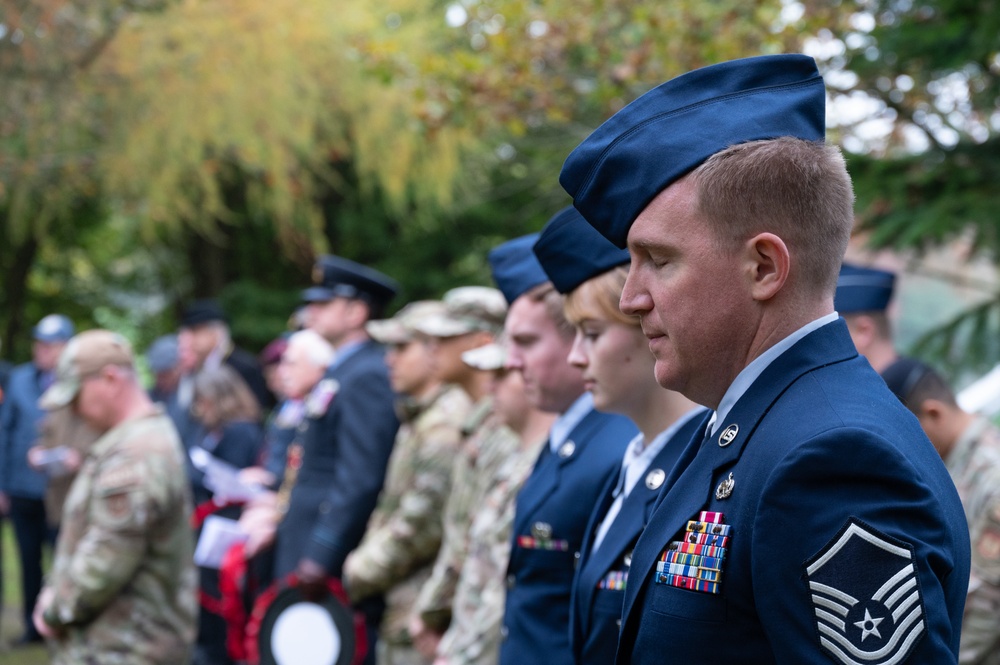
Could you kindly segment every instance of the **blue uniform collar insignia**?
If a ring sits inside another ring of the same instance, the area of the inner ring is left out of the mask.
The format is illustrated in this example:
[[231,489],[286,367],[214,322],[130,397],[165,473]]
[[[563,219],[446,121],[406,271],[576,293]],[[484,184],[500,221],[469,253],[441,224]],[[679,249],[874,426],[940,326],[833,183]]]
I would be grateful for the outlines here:
[[852,517],[838,535],[806,565],[806,569],[820,645],[837,661],[850,665],[861,663],[888,665],[903,662],[925,632],[924,609],[911,546],[880,533]]

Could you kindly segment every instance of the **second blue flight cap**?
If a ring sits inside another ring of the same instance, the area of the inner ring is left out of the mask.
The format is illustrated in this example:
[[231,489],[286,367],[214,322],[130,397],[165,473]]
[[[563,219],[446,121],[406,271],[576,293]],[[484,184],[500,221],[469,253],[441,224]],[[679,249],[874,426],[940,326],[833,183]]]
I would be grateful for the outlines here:
[[503,294],[508,304],[512,303],[520,296],[539,285],[548,282],[548,277],[532,251],[532,247],[539,237],[539,233],[533,233],[504,242],[491,250],[487,256],[496,286]]
[[611,269],[629,262],[629,252],[617,247],[590,225],[574,207],[569,206],[556,213],[547,223],[533,247],[534,254],[557,291],[562,294],[570,293],[583,283]]

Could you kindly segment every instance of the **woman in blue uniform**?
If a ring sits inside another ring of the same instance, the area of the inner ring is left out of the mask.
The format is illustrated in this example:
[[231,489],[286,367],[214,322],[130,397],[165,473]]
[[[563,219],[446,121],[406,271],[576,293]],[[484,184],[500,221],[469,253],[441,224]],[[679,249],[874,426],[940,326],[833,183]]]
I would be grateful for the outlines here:
[[614,661],[632,549],[647,521],[665,480],[684,447],[703,432],[708,412],[676,392],[665,390],[655,380],[653,368],[655,362],[637,317],[624,315],[617,306],[628,272],[629,254],[611,244],[574,211],[555,218],[542,233],[534,250],[558,290],[565,294],[565,316],[576,328],[575,340],[568,361],[583,372],[586,388],[592,393],[595,410],[627,416],[641,431],[627,446],[620,470],[599,495],[584,540],[574,581],[571,611],[571,644],[576,664],[605,665]]

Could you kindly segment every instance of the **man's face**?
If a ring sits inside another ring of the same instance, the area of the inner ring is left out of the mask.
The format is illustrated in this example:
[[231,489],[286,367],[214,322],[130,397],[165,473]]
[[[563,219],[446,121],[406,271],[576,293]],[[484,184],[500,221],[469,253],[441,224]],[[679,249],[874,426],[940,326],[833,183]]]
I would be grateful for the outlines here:
[[433,356],[426,341],[415,339],[410,341],[391,345],[386,354],[386,363],[388,367],[391,386],[396,392],[419,398],[434,384],[434,374],[435,370]]
[[37,369],[46,372],[54,370],[57,366],[59,357],[66,344],[65,342],[51,342],[35,340],[32,347],[33,362]]
[[282,392],[291,399],[303,399],[324,375],[325,368],[315,364],[308,359],[307,354],[300,346],[292,345],[283,354],[278,367]]
[[430,347],[435,359],[436,378],[445,383],[459,383],[476,371],[463,362],[461,356],[463,352],[482,346],[490,341],[488,336],[484,338],[485,333],[470,333],[444,338],[431,338]]
[[572,344],[572,338],[561,334],[543,302],[534,301],[525,296],[521,296],[511,304],[505,324],[505,331],[508,342],[507,349],[506,368],[521,373],[527,398],[539,410],[554,413],[560,413],[566,410],[583,391],[583,380],[580,370],[570,365],[567,360]]
[[493,400],[494,411],[502,422],[515,431],[519,431],[533,406],[528,400],[525,393],[522,373],[514,371],[499,371],[496,375],[490,390]]
[[347,314],[352,302],[346,298],[337,297],[325,302],[316,302],[308,304],[306,310],[306,318],[309,328],[318,333],[333,345],[337,347],[352,328]]
[[209,324],[181,328],[178,335],[178,362],[186,372],[192,372],[201,368],[209,355],[219,342],[216,328]]
[[113,368],[105,368],[82,377],[77,395],[71,403],[71,407],[74,413],[96,432],[102,433],[111,428],[111,405],[116,396],[113,390],[115,382],[109,373],[117,370]]
[[715,407],[736,375],[746,364],[746,354],[757,328],[758,320],[752,299],[746,291],[746,262],[741,261],[741,250],[725,250],[720,248],[713,232],[696,212],[697,195],[694,181],[688,177],[673,184],[657,196],[642,212],[631,227],[627,239],[632,265],[619,303],[623,313],[640,316],[641,326],[656,361],[654,371],[658,383],[704,405]]

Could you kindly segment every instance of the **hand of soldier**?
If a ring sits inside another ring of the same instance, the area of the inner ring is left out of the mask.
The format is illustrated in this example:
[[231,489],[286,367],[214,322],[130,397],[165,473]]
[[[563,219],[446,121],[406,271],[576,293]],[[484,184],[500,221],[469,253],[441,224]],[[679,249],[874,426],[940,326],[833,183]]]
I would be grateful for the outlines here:
[[0,492],[0,514],[5,516],[9,514],[10,506],[10,500],[7,494],[3,492]]
[[319,564],[309,559],[302,559],[299,563],[295,573],[298,579],[300,590],[304,599],[311,602],[318,602],[324,598],[328,593],[327,582],[327,571]]
[[32,614],[32,622],[35,628],[40,635],[49,640],[55,639],[61,635],[61,631],[57,630],[44,621],[44,614],[47,609],[53,600],[54,592],[51,587],[45,587],[39,595]]
[[434,631],[430,630],[418,616],[413,616],[410,621],[408,630],[415,649],[427,659],[433,659],[436,654],[437,647],[441,639],[441,634]]

